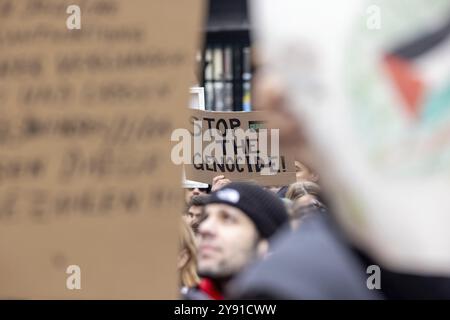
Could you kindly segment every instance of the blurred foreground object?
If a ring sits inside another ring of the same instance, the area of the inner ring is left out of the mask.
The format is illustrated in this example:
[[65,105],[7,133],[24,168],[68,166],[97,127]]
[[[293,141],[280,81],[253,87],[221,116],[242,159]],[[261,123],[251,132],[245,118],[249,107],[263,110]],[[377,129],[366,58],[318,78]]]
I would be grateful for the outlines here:
[[[450,3],[446,1],[366,1],[353,0],[338,4],[327,1],[282,1],[258,0],[252,2],[252,19],[255,23],[256,41],[267,72],[275,74],[283,82],[287,101],[305,133],[306,140],[315,157],[314,167],[320,175],[322,186],[330,198],[339,223],[357,246],[381,263],[397,271],[450,276],[450,138]],[[367,10],[369,6],[379,10],[381,20],[379,29],[372,29],[367,22],[372,16]]]
[[177,227],[182,204],[182,193],[179,187],[180,170],[170,162],[170,133],[187,116],[188,86],[194,68],[193,64],[201,22],[201,1],[178,2],[169,0],[81,1],[81,30],[66,29],[66,9],[73,1],[48,1],[9,1],[11,8],[0,20],[0,169],[0,298],[43,299],[176,299],[179,285],[176,267],[178,247]]

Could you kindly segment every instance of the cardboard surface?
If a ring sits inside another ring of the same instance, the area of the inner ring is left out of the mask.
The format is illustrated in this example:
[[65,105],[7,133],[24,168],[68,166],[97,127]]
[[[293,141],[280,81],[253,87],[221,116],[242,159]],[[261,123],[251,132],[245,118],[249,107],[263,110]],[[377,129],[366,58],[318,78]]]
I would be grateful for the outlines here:
[[[178,250],[177,220],[182,206],[182,193],[179,185],[181,170],[170,162],[170,132],[181,124],[187,113],[185,106],[189,100],[188,87],[194,64],[194,53],[197,48],[202,12],[202,1],[179,2],[170,0],[72,1],[13,1],[9,10],[3,11],[0,21],[0,281],[0,298],[125,299],[164,299],[177,297],[176,255]],[[66,286],[68,265],[78,265],[81,270],[81,290],[69,290]],[[79,5],[81,9],[81,30],[67,30],[68,5]]]

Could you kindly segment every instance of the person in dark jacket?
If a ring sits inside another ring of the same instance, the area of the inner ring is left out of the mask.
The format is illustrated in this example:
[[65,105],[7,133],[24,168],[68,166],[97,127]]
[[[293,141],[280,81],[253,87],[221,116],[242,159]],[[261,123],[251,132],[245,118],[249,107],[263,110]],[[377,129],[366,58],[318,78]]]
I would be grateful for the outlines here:
[[[450,299],[450,278],[442,276],[432,276],[395,272],[384,267],[379,263],[370,258],[349,241],[333,219],[332,215],[318,213],[307,217],[296,231],[292,233],[282,233],[272,241],[271,255],[263,261],[256,264],[237,277],[229,287],[227,297],[235,299],[367,299],[373,300],[384,299]],[[373,276],[378,276],[379,286],[374,286]]]

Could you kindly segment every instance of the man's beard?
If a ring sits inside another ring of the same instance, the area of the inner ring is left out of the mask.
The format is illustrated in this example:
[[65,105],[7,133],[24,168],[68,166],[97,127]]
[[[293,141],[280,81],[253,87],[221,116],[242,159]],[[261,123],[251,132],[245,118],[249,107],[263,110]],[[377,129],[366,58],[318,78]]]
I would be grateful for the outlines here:
[[231,280],[235,276],[243,271],[246,267],[257,259],[257,247],[259,242],[259,238],[257,242],[256,240],[247,254],[248,258],[240,267],[235,267],[227,265],[225,261],[219,262],[216,268],[209,268],[209,270],[202,270],[198,267],[197,274],[202,278],[206,278],[222,283]]
[[216,268],[218,270],[204,270],[198,269],[198,275],[202,278],[207,278],[213,280],[221,281],[229,279],[233,277],[238,271],[234,270],[227,270],[226,266],[222,265],[223,266],[218,265],[220,266]]
[[223,294],[226,290],[226,287],[229,282],[233,279],[236,274],[237,273],[231,274],[233,275],[218,274],[217,272],[207,271],[205,272],[199,272],[198,274],[200,278],[210,279],[209,280],[213,283],[215,288],[220,292]]

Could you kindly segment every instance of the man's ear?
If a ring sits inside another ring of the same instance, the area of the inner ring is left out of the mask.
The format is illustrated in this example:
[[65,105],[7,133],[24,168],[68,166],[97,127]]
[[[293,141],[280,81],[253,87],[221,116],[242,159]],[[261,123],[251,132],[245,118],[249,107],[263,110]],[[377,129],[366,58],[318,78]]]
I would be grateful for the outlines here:
[[257,255],[259,258],[263,258],[267,255],[269,248],[269,244],[267,240],[266,239],[262,239],[258,242],[257,249]]

